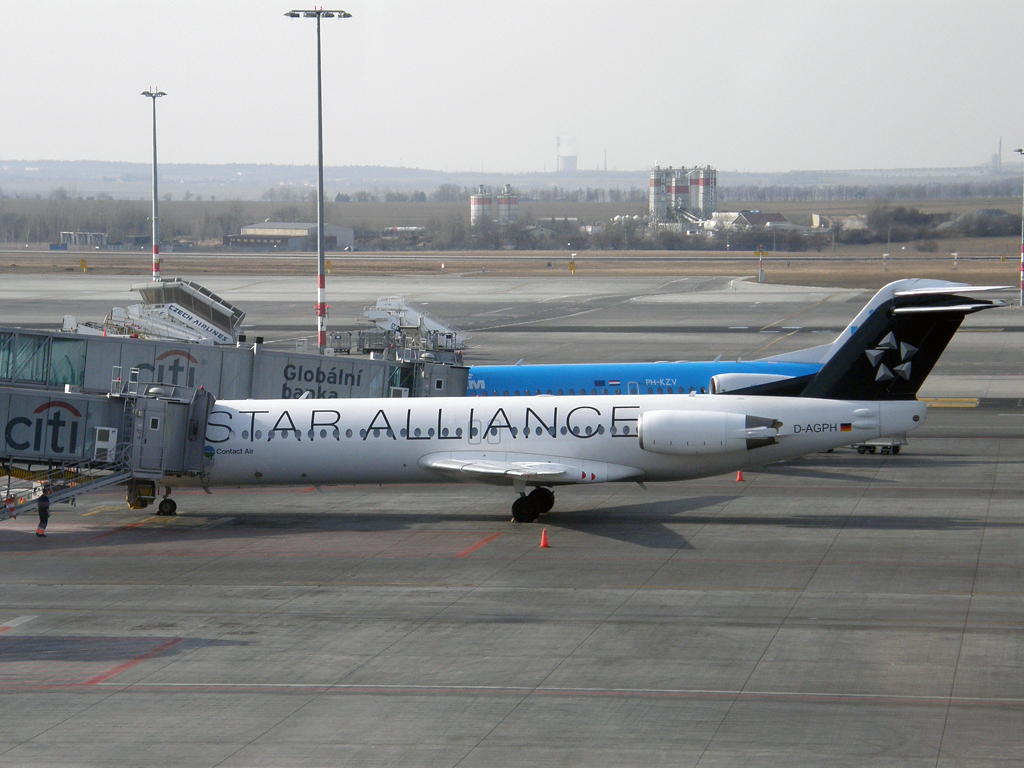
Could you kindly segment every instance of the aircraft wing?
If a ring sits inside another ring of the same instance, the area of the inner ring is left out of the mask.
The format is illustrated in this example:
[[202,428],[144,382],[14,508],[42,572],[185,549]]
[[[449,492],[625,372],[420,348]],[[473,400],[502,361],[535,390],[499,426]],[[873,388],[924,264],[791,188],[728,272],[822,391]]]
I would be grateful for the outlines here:
[[427,457],[419,463],[427,468],[441,471],[471,475],[478,475],[516,479],[536,479],[543,478],[548,480],[565,479],[577,475],[576,468],[564,464],[533,462],[516,462],[485,460],[472,460],[433,458]]
[[581,460],[569,463],[563,457],[550,457],[541,455],[505,454],[498,452],[486,457],[455,453],[439,453],[423,456],[417,463],[423,468],[463,479],[502,484],[530,483],[544,485],[618,481],[642,476],[645,472],[637,468],[587,460]]

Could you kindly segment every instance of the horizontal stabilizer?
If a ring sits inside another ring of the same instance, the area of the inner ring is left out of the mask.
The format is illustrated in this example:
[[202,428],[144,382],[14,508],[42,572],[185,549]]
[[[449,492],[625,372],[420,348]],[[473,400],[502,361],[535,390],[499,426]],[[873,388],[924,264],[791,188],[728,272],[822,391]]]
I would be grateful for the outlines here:
[[[892,296],[876,308],[833,355],[801,393],[801,397],[862,400],[890,400],[913,399],[967,314],[1003,306],[1007,303],[1000,300],[975,299],[964,295],[976,292],[971,286],[953,286],[947,285],[918,285],[909,290],[894,291]],[[982,291],[1005,290],[1005,287],[985,286]]]
[[1007,286],[972,286],[968,284],[941,280],[918,278],[909,278],[891,282],[881,288],[864,306],[855,317],[832,343],[780,354],[760,359],[765,361],[788,362],[827,363],[868,319],[878,308],[889,301],[901,299],[919,299],[923,297],[937,297],[953,294],[969,294],[1005,290]]

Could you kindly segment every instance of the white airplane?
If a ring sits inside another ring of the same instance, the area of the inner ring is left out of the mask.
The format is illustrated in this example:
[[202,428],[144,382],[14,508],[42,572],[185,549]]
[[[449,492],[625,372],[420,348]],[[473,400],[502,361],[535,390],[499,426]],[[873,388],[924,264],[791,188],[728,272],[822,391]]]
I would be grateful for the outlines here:
[[[732,472],[875,438],[913,430],[925,421],[926,407],[915,395],[966,314],[1004,304],[964,296],[970,289],[924,288],[899,292],[872,312],[796,398],[754,394],[491,397],[484,400],[470,398],[218,401],[205,430],[208,471],[199,478],[165,478],[162,484],[216,486],[474,481],[511,486],[519,495],[512,505],[513,519],[529,523],[553,507],[553,486],[606,482],[683,480]],[[165,497],[159,511],[173,514],[174,502]]]

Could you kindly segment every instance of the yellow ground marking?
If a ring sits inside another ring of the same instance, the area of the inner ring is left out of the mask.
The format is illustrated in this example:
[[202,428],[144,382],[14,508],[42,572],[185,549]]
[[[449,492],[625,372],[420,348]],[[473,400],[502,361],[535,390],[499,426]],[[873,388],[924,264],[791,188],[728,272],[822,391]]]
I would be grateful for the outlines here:
[[975,408],[979,406],[980,398],[920,398],[921,401],[926,403],[929,408]]
[[767,349],[771,346],[777,343],[790,337],[799,332],[795,330],[790,333],[779,337],[751,353],[747,356],[757,355]]
[[91,516],[99,513],[116,511],[127,508],[126,504],[117,505],[116,503],[111,505],[102,505],[91,508],[89,512],[83,513],[82,516]]
[[826,302],[838,294],[833,294],[828,296],[816,303],[808,306],[794,313],[787,317],[783,318],[761,328],[760,330],[766,330],[782,322],[785,322]]

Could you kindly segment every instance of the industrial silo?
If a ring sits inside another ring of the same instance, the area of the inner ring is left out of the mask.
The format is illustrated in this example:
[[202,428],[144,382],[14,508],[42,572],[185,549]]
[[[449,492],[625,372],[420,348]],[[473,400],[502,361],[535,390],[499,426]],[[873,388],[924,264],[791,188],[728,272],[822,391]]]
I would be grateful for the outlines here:
[[650,176],[649,207],[649,212],[652,222],[663,221],[667,219],[668,209],[668,203],[665,188],[665,175],[660,168],[660,166],[655,166],[652,170]]
[[484,222],[490,222],[492,218],[493,197],[489,194],[484,192],[484,186],[480,185],[476,194],[471,195],[471,226],[475,226]]
[[691,211],[702,219],[710,219],[712,214],[716,209],[715,197],[716,187],[716,171],[709,166],[702,168],[695,168],[690,173],[690,205]]
[[675,211],[686,210],[689,206],[689,181],[687,172],[684,170],[678,170],[671,173],[668,180],[668,206],[670,210]]
[[514,193],[510,185],[505,185],[503,189],[496,197],[495,201],[497,221],[499,225],[506,225],[518,222],[518,206],[519,196]]

